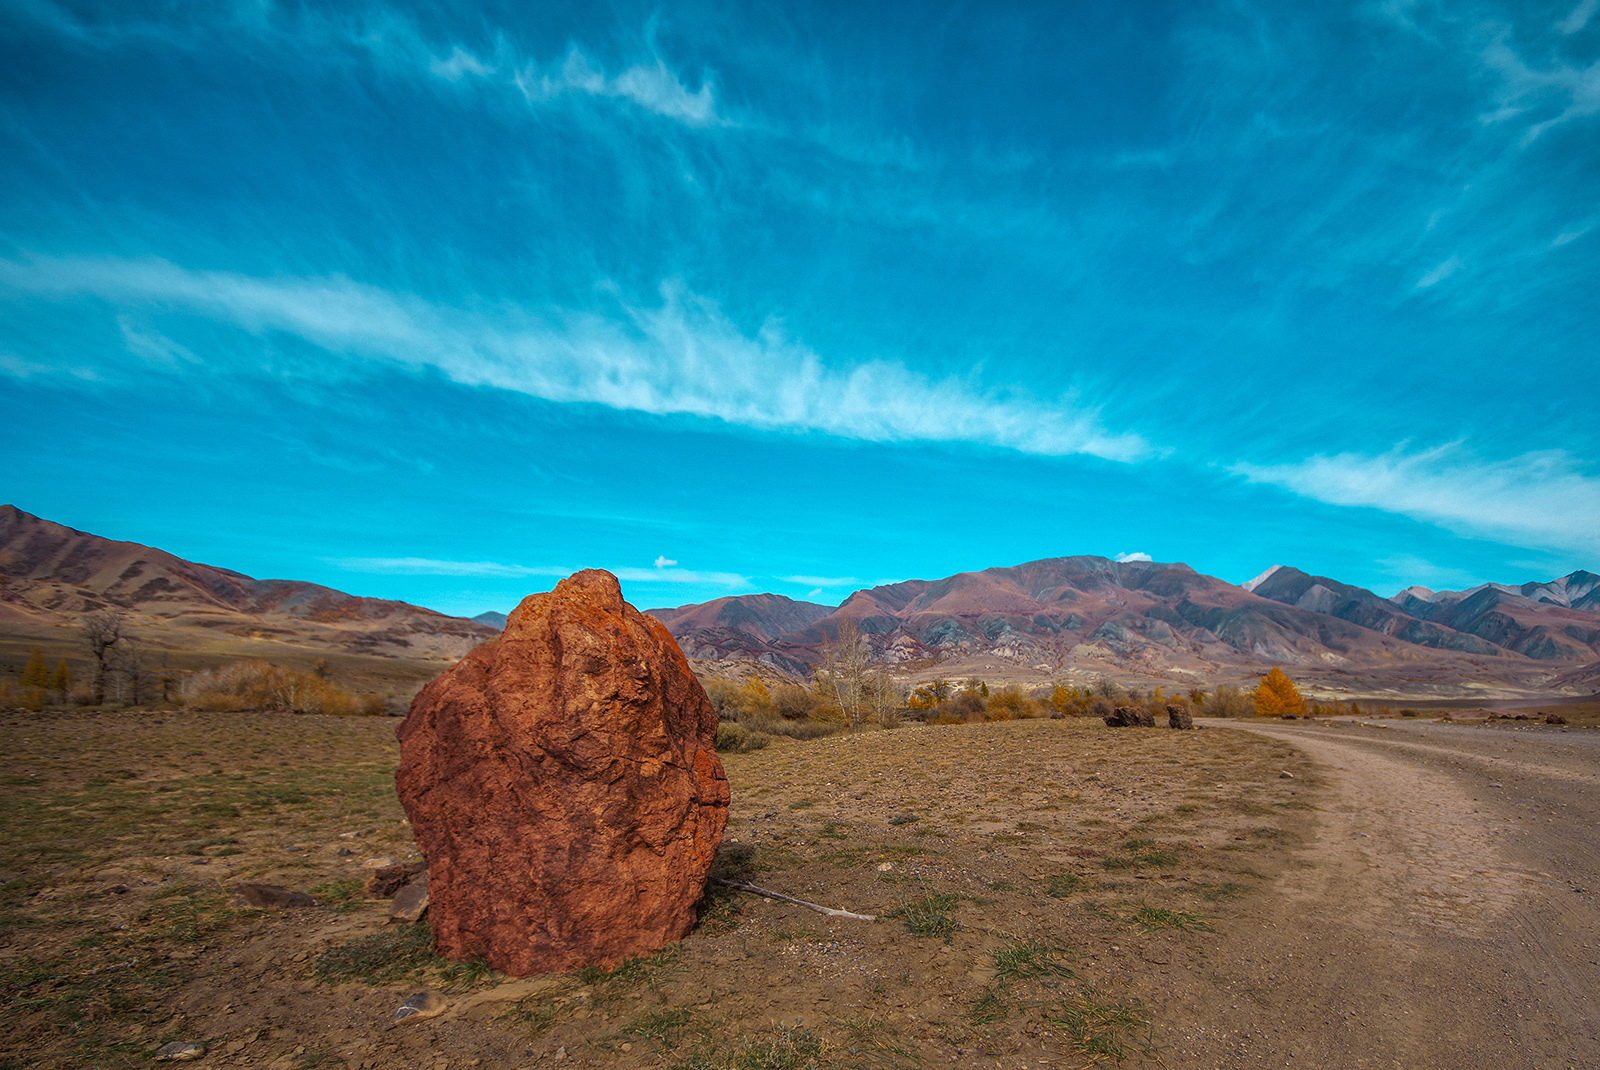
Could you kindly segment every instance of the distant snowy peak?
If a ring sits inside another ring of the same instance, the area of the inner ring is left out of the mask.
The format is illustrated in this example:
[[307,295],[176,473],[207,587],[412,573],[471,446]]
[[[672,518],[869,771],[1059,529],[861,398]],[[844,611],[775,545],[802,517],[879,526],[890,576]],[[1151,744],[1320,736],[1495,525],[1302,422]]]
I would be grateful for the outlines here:
[[1245,591],[1254,592],[1258,586],[1264,583],[1285,566],[1279,565],[1274,565],[1256,577],[1240,585]]

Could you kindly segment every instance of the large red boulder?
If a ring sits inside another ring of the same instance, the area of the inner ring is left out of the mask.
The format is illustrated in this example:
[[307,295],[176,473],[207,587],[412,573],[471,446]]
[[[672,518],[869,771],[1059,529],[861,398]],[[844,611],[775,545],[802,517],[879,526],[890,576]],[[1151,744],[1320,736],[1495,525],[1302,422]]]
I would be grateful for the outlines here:
[[454,961],[480,956],[494,969],[515,976],[616,962],[663,947],[687,934],[726,823],[730,789],[714,747],[717,716],[677,644],[663,625],[624,602],[616,578],[601,570],[586,570],[563,580],[551,593],[528,596],[510,616],[501,638],[479,647],[420,691],[398,733],[402,747],[396,787],[428,866],[431,922],[439,954]]

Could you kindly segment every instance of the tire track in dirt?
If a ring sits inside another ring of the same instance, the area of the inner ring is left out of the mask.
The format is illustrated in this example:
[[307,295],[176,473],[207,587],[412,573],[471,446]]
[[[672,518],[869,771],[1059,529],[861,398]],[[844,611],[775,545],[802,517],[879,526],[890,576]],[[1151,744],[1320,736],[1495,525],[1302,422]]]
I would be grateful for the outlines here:
[[1279,875],[1275,895],[1248,923],[1242,918],[1215,955],[1216,970],[1172,1031],[1183,1038],[1185,1065],[1222,1067],[1319,1066],[1434,1068],[1441,1070],[1577,1067],[1600,1065],[1600,1039],[1591,994],[1600,983],[1600,914],[1588,889],[1600,876],[1600,850],[1594,842],[1600,741],[1583,735],[1526,735],[1440,726],[1280,725],[1233,725],[1291,743],[1315,759],[1327,784],[1296,867]]

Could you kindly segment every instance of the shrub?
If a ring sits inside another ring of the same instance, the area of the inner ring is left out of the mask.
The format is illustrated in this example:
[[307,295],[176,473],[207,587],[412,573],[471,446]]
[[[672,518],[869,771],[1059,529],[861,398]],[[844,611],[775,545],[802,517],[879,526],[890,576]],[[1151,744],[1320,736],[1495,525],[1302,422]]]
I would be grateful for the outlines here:
[[812,717],[822,705],[822,700],[815,692],[805,687],[793,684],[779,683],[772,691],[772,706],[779,715],[786,719],[804,719]]
[[715,740],[715,750],[732,753],[744,753],[764,748],[771,743],[771,737],[765,733],[751,730],[742,724],[729,722],[720,722],[717,728]]
[[842,730],[843,725],[838,723],[829,723],[808,719],[790,719],[779,716],[768,716],[751,715],[740,721],[741,725],[754,732],[805,740],[831,735]]
[[1240,717],[1251,716],[1255,711],[1253,703],[1239,688],[1228,685],[1220,685],[1206,697],[1202,709],[1205,715],[1215,717]]
[[361,711],[355,696],[312,673],[301,672],[262,661],[245,661],[195,673],[183,682],[180,692],[186,707],[204,710],[240,710],[348,715]]
[[985,711],[987,719],[992,721],[1039,717],[1043,715],[1043,706],[1038,702],[1025,696],[1020,689],[1014,686],[1007,686],[994,693],[988,698]]

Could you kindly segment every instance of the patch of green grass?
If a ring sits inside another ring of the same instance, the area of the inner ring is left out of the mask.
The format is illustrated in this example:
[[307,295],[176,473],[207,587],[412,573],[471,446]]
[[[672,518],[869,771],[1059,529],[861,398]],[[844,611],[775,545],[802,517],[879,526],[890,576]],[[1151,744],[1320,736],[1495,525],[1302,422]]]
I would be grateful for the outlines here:
[[788,808],[791,810],[798,810],[810,808],[815,805],[814,801],[810,799],[799,799],[789,804]]
[[1215,902],[1234,898],[1244,893],[1247,889],[1242,885],[1236,882],[1224,882],[1226,883],[1201,885],[1196,890],[1200,896],[1208,901]]
[[1175,811],[1179,813],[1191,813],[1199,811],[1203,809],[1201,805],[1194,803],[1182,803],[1175,807]]
[[1132,1002],[1111,1003],[1103,1000],[1091,989],[1085,988],[1079,995],[1065,1002],[1047,1020],[1067,1035],[1075,1052],[1089,1060],[1091,1065],[1120,1064],[1131,1055],[1153,1056],[1155,1051],[1150,1024],[1139,1004]]
[[443,986],[448,990],[457,991],[467,990],[481,983],[493,981],[496,976],[495,971],[480,956],[464,962],[450,962],[441,968],[440,974]]
[[1065,898],[1082,889],[1086,883],[1083,878],[1073,873],[1060,873],[1051,875],[1047,878],[1046,889],[1046,894],[1055,898]]
[[1014,981],[1074,976],[1070,969],[1056,960],[1061,953],[1060,949],[1038,942],[1025,942],[1000,949],[994,953],[996,976],[1002,987]]
[[960,896],[947,893],[931,893],[916,900],[905,901],[887,916],[901,919],[906,931],[917,936],[948,938],[959,926],[950,910],[960,902]]
[[312,894],[337,912],[347,912],[358,909],[364,898],[364,881],[360,878],[339,878],[318,885],[311,889]]
[[691,1020],[691,1012],[683,1009],[668,1009],[644,1015],[624,1028],[623,1032],[650,1040],[660,1049],[671,1050],[681,1042],[683,1032]]
[[331,983],[350,981],[380,984],[403,979],[429,966],[444,964],[433,951],[431,931],[424,922],[409,925],[389,926],[375,933],[355,938],[325,952],[316,959],[314,971],[319,980]]
[[908,813],[895,814],[888,819],[888,824],[892,826],[900,826],[916,822],[920,820],[919,816],[913,813]]
[[1015,891],[1017,887],[1014,882],[1003,880],[999,880],[986,883],[986,887],[993,891],[1006,892]]
[[778,1026],[771,1037],[751,1043],[741,1051],[733,1065],[741,1070],[802,1070],[816,1065],[816,1061],[823,1053],[825,1045],[821,1037],[808,1028]]
[[588,986],[607,985],[623,987],[651,979],[656,971],[673,966],[681,956],[681,945],[675,944],[652,955],[628,958],[611,969],[598,966],[584,966],[575,973],[580,982]]
[[1009,1008],[1005,1001],[993,990],[985,990],[968,1012],[968,1018],[974,1025],[987,1025],[1002,1021],[1009,1016]]
[[1154,846],[1156,842],[1154,839],[1146,838],[1132,838],[1125,841],[1123,845],[1123,849],[1130,852],[1137,851],[1143,848]]
[[829,820],[824,822],[818,834],[824,838],[838,840],[848,839],[852,827],[847,823]]
[[1169,929],[1183,931],[1216,932],[1205,916],[1197,913],[1145,906],[1134,912],[1127,920],[1137,925],[1146,933]]

